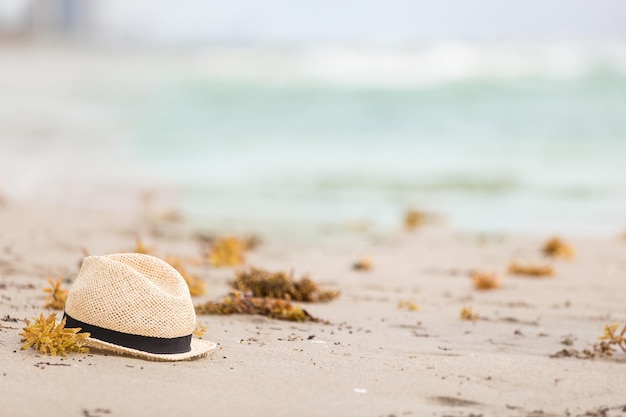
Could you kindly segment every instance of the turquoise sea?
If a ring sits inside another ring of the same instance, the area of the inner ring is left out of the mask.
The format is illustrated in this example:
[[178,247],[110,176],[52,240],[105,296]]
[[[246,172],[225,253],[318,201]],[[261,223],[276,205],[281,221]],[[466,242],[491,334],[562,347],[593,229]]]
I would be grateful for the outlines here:
[[[441,214],[452,228],[464,230],[619,234],[626,228],[626,44],[616,42],[603,44],[438,44],[385,49],[331,46],[274,48],[222,46],[200,51],[105,51],[65,50],[3,51],[0,58],[12,58],[0,83],[0,192],[19,200],[39,199],[74,204],[115,205],[132,198],[126,188],[166,187],[178,207],[194,221],[212,228],[240,230],[321,230],[356,222],[367,222],[375,231],[399,228],[404,210],[414,208]],[[43,75],[35,67],[45,62],[49,72]]]

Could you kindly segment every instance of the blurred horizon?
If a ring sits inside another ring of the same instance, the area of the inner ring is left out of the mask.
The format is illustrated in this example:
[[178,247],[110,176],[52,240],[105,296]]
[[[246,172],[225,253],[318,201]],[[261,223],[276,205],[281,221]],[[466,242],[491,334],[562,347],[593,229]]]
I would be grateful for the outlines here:
[[[573,231],[612,234],[626,226],[626,29],[626,2],[604,0],[502,3],[493,1],[424,3],[405,0],[350,2],[334,7],[274,0],[260,4],[243,0],[227,3],[186,1],[187,8],[169,2],[69,0],[0,0],[0,156],[0,192],[9,200],[127,208],[139,205],[142,191],[166,189],[171,204],[198,223],[230,228],[316,229],[321,225],[365,222],[382,231],[398,226],[403,210],[414,208],[439,213],[456,229],[484,231]],[[42,4],[40,13],[20,19],[19,4]]]

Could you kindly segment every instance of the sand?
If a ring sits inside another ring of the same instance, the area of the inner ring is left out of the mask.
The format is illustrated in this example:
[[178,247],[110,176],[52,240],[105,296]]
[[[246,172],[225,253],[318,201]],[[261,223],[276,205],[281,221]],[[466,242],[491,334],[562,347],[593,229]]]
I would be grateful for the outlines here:
[[[335,241],[288,242],[270,238],[248,256],[248,262],[259,267],[307,273],[327,287],[342,291],[339,299],[326,304],[307,304],[304,308],[332,324],[283,322],[255,316],[199,316],[199,321],[209,327],[204,338],[218,342],[218,348],[209,358],[181,363],[159,363],[95,352],[59,358],[42,355],[31,349],[20,352],[19,320],[44,312],[45,275],[74,279],[85,249],[92,255],[131,250],[137,233],[162,256],[169,253],[192,258],[200,253],[191,225],[158,221],[146,215],[8,204],[0,210],[0,396],[1,416],[162,416],[185,415],[242,416],[538,416],[593,415],[626,416],[626,354],[619,352],[612,358],[586,359],[549,357],[560,350],[591,348],[606,323],[626,323],[626,242],[618,235],[607,238],[564,236],[577,250],[576,260],[552,262],[557,274],[554,278],[538,279],[510,276],[505,271],[510,260],[544,261],[539,249],[548,236],[483,235],[457,232],[441,226],[375,236],[366,233]],[[234,271],[203,266],[193,269],[208,285],[208,294],[195,301],[215,299],[226,293]],[[492,270],[502,275],[502,288],[481,292],[474,289],[468,276],[471,269]],[[369,272],[352,271],[351,264],[369,254],[375,267]],[[458,315],[465,305],[481,315],[478,321],[462,321]],[[397,308],[400,301],[411,301],[421,306],[418,311]]]

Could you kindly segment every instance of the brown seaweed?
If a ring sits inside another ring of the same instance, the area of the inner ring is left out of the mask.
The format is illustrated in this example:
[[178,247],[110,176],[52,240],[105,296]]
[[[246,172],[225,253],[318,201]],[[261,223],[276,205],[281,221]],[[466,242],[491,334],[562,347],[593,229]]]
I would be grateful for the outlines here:
[[534,277],[551,277],[555,276],[554,269],[551,265],[523,264],[513,261],[509,264],[508,271],[510,274],[527,276]]
[[302,322],[308,321],[317,322],[322,321],[318,318],[313,316],[298,305],[294,305],[288,300],[283,299],[255,297],[250,295],[246,295],[238,291],[235,291],[217,302],[210,301],[195,307],[197,314],[222,315],[240,314],[255,315],[262,315],[273,319]]
[[475,312],[473,312],[472,307],[463,306],[461,310],[460,315],[461,320],[470,321],[475,321],[479,319],[479,314]]
[[245,252],[248,246],[248,243],[238,238],[231,236],[217,238],[213,241],[208,255],[208,259],[211,265],[218,267],[231,267],[241,265],[245,260]]
[[592,359],[598,357],[610,357],[619,349],[626,354],[626,324],[618,334],[619,324],[607,324],[604,328],[603,335],[598,338],[600,342],[593,345],[593,349],[585,349],[581,351],[571,348],[561,350],[551,355],[552,358],[573,357],[580,359]]
[[424,212],[412,209],[405,212],[404,219],[404,223],[405,229],[410,231],[414,230],[423,225],[426,221],[427,216]]
[[475,288],[479,290],[490,290],[499,288],[501,284],[500,279],[495,273],[484,272],[480,271],[472,271],[470,277],[473,283]]
[[145,244],[139,235],[137,235],[136,238],[136,245],[134,249],[130,252],[149,255],[153,255],[156,249],[154,246],[150,247],[146,245]]
[[617,351],[617,347],[626,354],[626,324],[618,334],[619,324],[613,324],[611,325],[605,325],[603,335],[599,337],[600,343],[594,344],[594,352],[601,356],[610,356]]
[[338,297],[339,291],[326,290],[322,288],[307,275],[305,275],[298,280],[294,280],[293,273],[287,273],[282,271],[276,272],[271,272],[257,268],[251,267],[248,269],[236,272],[236,279],[231,283],[231,287],[238,291],[249,292],[255,297],[266,297],[305,302],[326,302]]
[[371,258],[369,257],[364,257],[356,262],[352,265],[352,269],[356,270],[357,271],[371,271],[373,268],[373,262]]
[[197,337],[201,337],[204,336],[207,330],[207,326],[204,325],[198,322],[197,322],[193,332],[193,335]]
[[575,256],[575,251],[572,246],[557,237],[553,237],[546,242],[542,248],[543,253],[547,256],[551,257],[572,260]]
[[405,309],[409,311],[418,311],[420,310],[420,306],[416,303],[412,301],[406,300],[402,300],[398,302],[397,307],[399,309]]
[[59,310],[63,310],[66,302],[68,291],[61,287],[62,283],[60,278],[57,278],[54,282],[50,277],[46,277],[46,279],[52,287],[42,289],[44,292],[48,294],[45,299],[46,303],[44,307],[47,308]]

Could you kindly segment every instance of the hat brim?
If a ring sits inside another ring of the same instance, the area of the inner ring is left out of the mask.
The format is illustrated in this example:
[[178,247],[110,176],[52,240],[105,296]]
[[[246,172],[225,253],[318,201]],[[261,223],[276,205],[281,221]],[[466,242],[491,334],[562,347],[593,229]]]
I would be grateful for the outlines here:
[[188,352],[172,354],[156,354],[117,345],[97,339],[92,338],[88,338],[83,341],[85,346],[97,349],[115,352],[119,354],[131,355],[143,359],[155,361],[181,361],[195,359],[207,356],[216,348],[216,343],[208,341],[192,338],[191,343],[191,350]]

